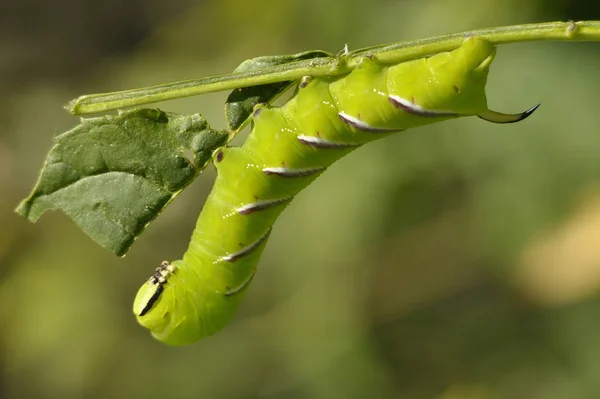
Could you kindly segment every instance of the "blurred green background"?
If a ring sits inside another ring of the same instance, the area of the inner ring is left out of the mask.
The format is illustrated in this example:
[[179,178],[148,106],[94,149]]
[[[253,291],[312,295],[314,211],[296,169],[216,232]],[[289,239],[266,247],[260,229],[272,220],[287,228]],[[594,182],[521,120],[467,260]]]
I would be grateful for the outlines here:
[[[163,259],[180,259],[214,176],[212,166],[157,219],[122,260],[92,242],[63,213],[48,213],[34,226],[11,211],[30,192],[54,136],[74,126],[79,121],[62,110],[63,103],[80,94],[111,91],[227,72],[248,57],[322,49],[335,52],[348,43],[349,49],[482,27],[568,19],[600,19],[600,7],[596,1],[488,0],[293,0],[215,1],[107,0],[94,2],[21,0],[0,4],[0,348],[0,398],[406,398],[411,399],[600,398],[600,186],[600,44],[539,43],[501,46],[487,87],[491,107],[502,112],[518,112],[540,101],[542,106],[533,117],[518,125],[498,126],[472,118],[412,130],[369,145],[338,163],[294,201],[278,222],[251,289],[234,322],[222,332],[193,346],[173,349],[155,341],[136,323],[130,308],[137,289]],[[164,110],[186,113],[202,112],[216,128],[225,126],[222,109],[224,93],[158,104]]]

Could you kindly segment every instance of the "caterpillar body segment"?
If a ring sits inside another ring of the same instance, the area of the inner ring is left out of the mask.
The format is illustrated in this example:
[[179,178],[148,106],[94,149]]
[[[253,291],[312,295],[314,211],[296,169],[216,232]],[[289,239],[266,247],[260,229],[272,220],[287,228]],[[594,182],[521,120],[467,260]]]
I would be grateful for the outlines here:
[[256,273],[256,267],[276,219],[298,193],[306,187],[333,163],[368,142],[386,137],[394,132],[463,116],[490,115],[484,93],[489,67],[495,55],[495,46],[482,39],[471,36],[456,50],[396,65],[383,65],[367,56],[353,72],[345,76],[305,79],[291,99],[282,107],[259,107],[255,109],[252,130],[242,147],[221,148],[215,151],[213,159],[217,172],[215,184],[200,215],[189,246],[181,261],[175,261],[145,283],[138,293],[133,310],[140,324],[148,328],[158,340],[174,345],[190,344],[220,330],[230,321]]

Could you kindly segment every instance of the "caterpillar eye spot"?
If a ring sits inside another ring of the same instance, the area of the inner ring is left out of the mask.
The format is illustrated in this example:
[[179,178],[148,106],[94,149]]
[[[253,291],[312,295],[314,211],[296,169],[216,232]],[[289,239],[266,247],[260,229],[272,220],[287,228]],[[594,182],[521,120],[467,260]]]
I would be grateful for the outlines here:
[[454,85],[453,87],[454,91],[458,94],[460,93],[460,88],[458,86]]
[[223,161],[224,157],[224,155],[223,151],[219,151],[216,155],[216,162],[220,162],[219,163]]

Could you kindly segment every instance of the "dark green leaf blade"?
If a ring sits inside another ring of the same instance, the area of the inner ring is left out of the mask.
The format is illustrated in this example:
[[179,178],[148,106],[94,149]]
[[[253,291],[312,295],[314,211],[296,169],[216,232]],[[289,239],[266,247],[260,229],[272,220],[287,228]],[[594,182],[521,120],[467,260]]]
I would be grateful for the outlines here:
[[[244,127],[250,120],[254,107],[258,104],[268,104],[272,102],[289,88],[294,85],[294,81],[285,81],[280,82],[236,89],[231,92],[227,99],[225,106],[225,113],[227,122],[230,130],[237,131]],[[233,71],[237,73],[255,71],[259,71],[267,67],[285,64],[305,60],[327,57],[333,57],[333,55],[324,51],[318,50],[313,50],[292,55],[272,56],[265,56],[247,60],[242,63]]]
[[[71,217],[80,228],[98,243],[118,255],[123,255],[145,228],[184,187],[194,179],[208,162],[212,151],[227,142],[228,134],[224,131],[214,131],[200,115],[178,115],[155,109],[139,109],[121,113],[117,116],[106,116],[81,120],[81,124],[56,138],[55,143],[48,155],[38,181],[31,195],[20,203],[16,211],[34,223],[47,210],[62,210]],[[183,155],[184,148],[191,150],[195,156],[192,162]]]

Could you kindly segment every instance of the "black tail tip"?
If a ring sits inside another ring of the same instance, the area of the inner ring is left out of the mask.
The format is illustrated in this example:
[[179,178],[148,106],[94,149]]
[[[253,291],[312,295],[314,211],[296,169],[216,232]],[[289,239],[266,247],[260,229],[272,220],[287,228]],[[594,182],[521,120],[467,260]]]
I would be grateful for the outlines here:
[[494,123],[498,123],[502,124],[519,122],[529,117],[540,105],[539,103],[527,110],[521,113],[515,114],[506,114],[488,110],[478,115],[478,117],[484,120]]

